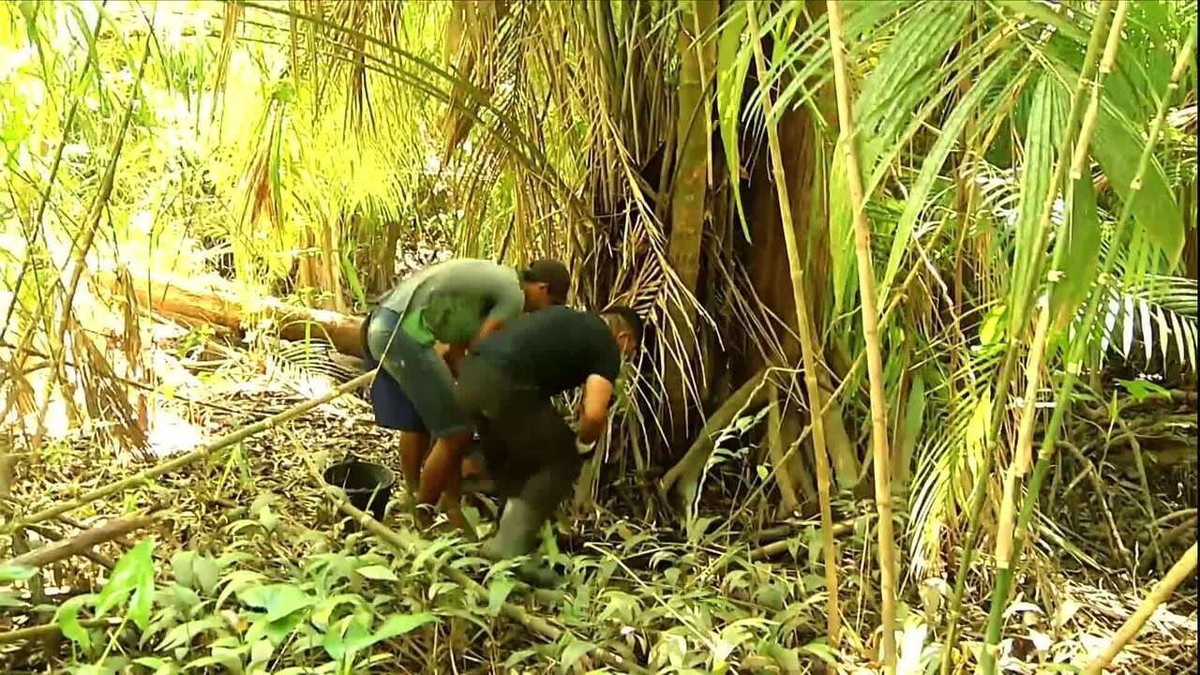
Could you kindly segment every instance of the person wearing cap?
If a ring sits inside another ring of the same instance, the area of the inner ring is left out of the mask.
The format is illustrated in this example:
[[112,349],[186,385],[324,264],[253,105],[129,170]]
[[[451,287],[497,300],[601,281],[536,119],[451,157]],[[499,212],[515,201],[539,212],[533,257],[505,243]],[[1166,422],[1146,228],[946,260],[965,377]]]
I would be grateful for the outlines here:
[[[520,316],[503,330],[478,341],[461,361],[454,392],[461,408],[472,417],[479,431],[484,458],[503,503],[495,535],[480,548],[485,558],[496,560],[528,554],[535,548],[537,532],[572,489],[586,455],[592,451],[605,425],[616,380],[623,361],[634,353],[642,340],[643,322],[631,308],[619,306],[595,314],[562,306],[553,306]],[[552,397],[579,386],[584,390],[577,432],[573,431],[552,404]],[[536,585],[553,585],[553,573],[534,564],[520,568],[517,572]]]
[[[364,323],[363,337],[367,368],[380,367],[372,385],[371,399],[377,425],[400,431],[400,466],[407,488],[416,498],[419,519],[425,520],[418,507],[439,503],[453,525],[466,532],[470,530],[460,506],[461,463],[472,433],[469,417],[458,407],[453,394],[453,372],[469,345],[488,337],[518,317],[523,310],[534,310],[565,302],[570,282],[568,270],[557,260],[539,260],[520,273],[510,267],[479,259],[456,259],[432,265],[401,282],[383,298]],[[445,353],[439,357],[438,344],[445,346]]]

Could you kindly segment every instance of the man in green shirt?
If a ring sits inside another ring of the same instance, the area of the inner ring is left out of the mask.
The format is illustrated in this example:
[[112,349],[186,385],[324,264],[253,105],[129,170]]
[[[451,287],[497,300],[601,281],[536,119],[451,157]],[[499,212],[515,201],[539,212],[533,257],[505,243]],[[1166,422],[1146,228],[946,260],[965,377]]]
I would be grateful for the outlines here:
[[[486,260],[456,259],[431,266],[403,281],[384,298],[364,323],[364,351],[369,369],[381,365],[372,386],[372,404],[378,425],[400,431],[401,469],[410,492],[416,495],[417,506],[439,503],[454,526],[469,532],[460,504],[461,463],[472,434],[468,416],[458,406],[453,395],[453,368],[469,346],[500,329],[523,312],[565,302],[570,280],[568,271],[559,261],[538,260],[523,272]],[[434,346],[440,343],[448,348],[444,357],[439,355]]]

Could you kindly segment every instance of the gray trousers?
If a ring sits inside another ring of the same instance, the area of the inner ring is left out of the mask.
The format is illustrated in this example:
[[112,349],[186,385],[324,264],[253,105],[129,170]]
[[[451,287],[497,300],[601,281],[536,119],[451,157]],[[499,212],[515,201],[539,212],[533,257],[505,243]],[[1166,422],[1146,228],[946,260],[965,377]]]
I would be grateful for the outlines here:
[[535,547],[538,530],[572,491],[582,466],[582,459],[576,450],[574,433],[553,406],[549,398],[536,388],[513,380],[504,370],[482,357],[469,355],[460,363],[456,393],[460,408],[475,421],[488,469],[496,483],[496,491],[505,501],[495,538],[494,550],[504,557],[529,554]]

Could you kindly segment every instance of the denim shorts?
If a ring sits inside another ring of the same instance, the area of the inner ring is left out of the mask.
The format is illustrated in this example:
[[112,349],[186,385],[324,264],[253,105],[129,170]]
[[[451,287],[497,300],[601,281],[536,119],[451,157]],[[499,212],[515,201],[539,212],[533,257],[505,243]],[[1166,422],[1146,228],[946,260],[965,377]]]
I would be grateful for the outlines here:
[[433,348],[419,343],[398,326],[402,316],[387,308],[376,308],[367,319],[364,353],[367,368],[382,364],[372,385],[371,398],[376,421],[382,427],[411,432],[429,432],[435,439],[470,431],[467,417],[461,410],[454,397],[452,376],[444,361]]

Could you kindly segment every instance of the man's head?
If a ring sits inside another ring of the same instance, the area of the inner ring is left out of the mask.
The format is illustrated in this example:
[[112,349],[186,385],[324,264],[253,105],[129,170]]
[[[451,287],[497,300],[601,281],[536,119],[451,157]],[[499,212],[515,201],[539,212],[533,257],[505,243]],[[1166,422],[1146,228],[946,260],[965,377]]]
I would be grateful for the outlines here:
[[613,306],[601,313],[609,327],[617,343],[623,358],[628,358],[637,350],[641,343],[644,329],[644,322],[633,309],[626,306]]
[[520,275],[525,296],[525,311],[532,311],[552,305],[560,305],[565,304],[570,285],[570,273],[560,261],[549,259],[533,261]]

